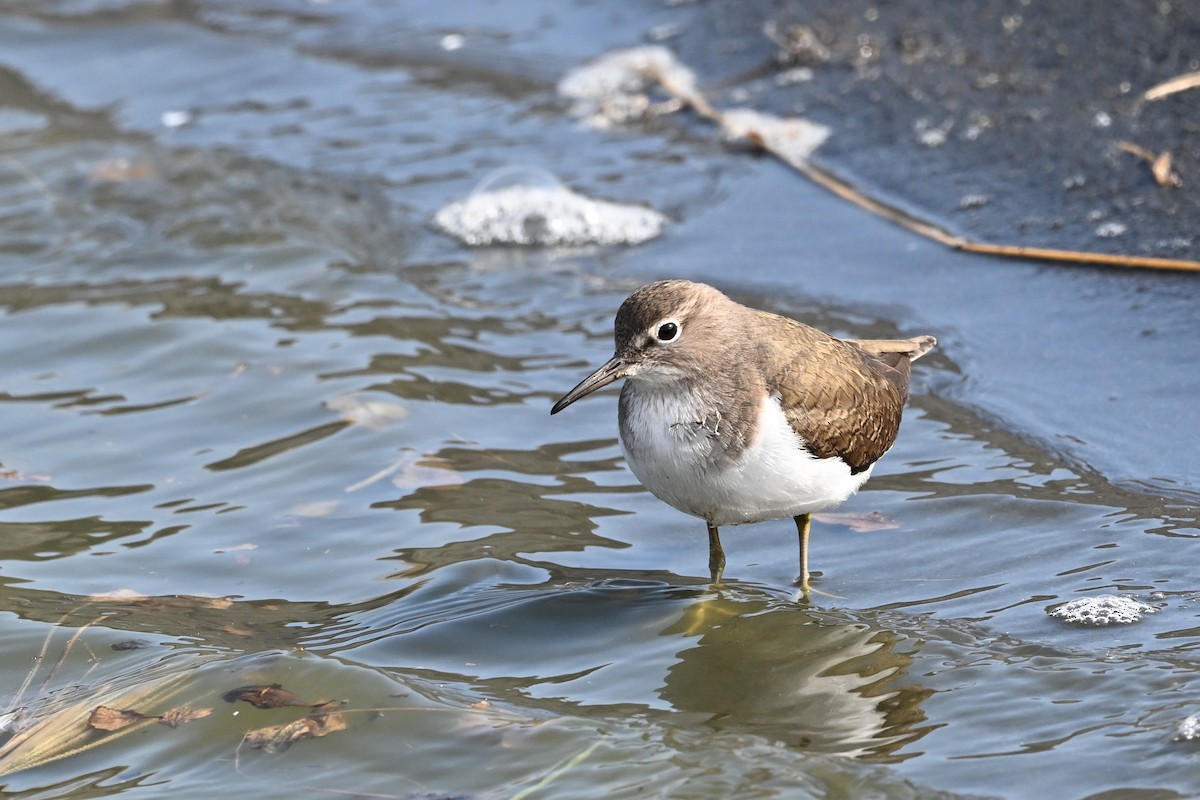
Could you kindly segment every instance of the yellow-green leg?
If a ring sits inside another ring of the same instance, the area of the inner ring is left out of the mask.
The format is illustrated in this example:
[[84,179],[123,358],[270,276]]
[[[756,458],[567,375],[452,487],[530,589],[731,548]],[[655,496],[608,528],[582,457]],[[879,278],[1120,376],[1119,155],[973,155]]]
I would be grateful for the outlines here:
[[724,552],[720,542],[718,528],[711,523],[707,523],[709,542],[709,558],[710,578],[713,583],[720,583],[726,561]]
[[800,572],[799,583],[806,591],[808,588],[810,575],[808,567],[808,545],[811,523],[810,514],[806,513],[794,517],[799,537],[799,558]]

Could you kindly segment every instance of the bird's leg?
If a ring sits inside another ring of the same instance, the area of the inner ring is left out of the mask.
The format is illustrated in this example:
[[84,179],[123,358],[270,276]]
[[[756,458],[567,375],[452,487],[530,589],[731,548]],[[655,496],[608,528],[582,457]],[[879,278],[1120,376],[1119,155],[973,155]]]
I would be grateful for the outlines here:
[[799,558],[800,572],[799,583],[804,590],[808,589],[810,575],[808,567],[808,545],[811,522],[810,514],[806,513],[794,517],[799,537]]
[[709,541],[709,558],[710,578],[713,583],[720,583],[726,561],[725,556],[719,538],[718,528],[709,522],[707,526]]

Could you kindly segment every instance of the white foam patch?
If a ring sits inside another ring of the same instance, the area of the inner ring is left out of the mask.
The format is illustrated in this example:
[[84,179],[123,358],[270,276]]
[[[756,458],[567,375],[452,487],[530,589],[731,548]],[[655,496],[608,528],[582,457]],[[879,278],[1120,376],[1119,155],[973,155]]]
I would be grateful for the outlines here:
[[560,95],[572,101],[572,115],[585,120],[588,124],[602,128],[625,123],[646,115],[652,107],[647,93],[656,85],[668,83],[676,95],[687,98],[699,95],[695,74],[681,63],[669,49],[661,46],[645,46],[615,51],[571,70],[560,79],[557,88]]
[[1200,715],[1193,714],[1178,723],[1176,727],[1176,731],[1173,738],[1177,741],[1192,741],[1200,737]]
[[747,139],[772,152],[790,163],[803,163],[830,136],[830,129],[826,126],[799,118],[783,118],[749,109],[739,108],[722,112],[721,121],[727,136],[736,139]]
[[408,415],[408,411],[393,399],[377,399],[361,394],[347,394],[324,401],[327,408],[339,414],[341,419],[352,424],[360,425],[371,430],[382,430],[394,423],[405,419]]
[[1053,608],[1047,612],[1052,617],[1074,624],[1097,626],[1113,624],[1130,624],[1140,621],[1144,615],[1157,612],[1156,607],[1131,598],[1117,595],[1101,595],[1074,600]]
[[660,235],[667,221],[665,216],[650,208],[589,198],[565,188],[550,174],[536,169],[506,169],[486,179],[464,200],[450,203],[435,214],[434,224],[444,232],[472,246],[507,245],[542,246],[546,247],[627,244],[639,244]]
[[[695,73],[680,62],[669,49],[659,46],[646,46],[613,52],[570,71],[558,83],[559,94],[572,101],[571,113],[593,127],[606,128],[627,123],[657,113],[668,113],[689,104],[701,115],[718,123],[730,139],[746,139],[794,165],[802,164],[831,135],[828,127],[796,117],[781,117],[744,108],[721,111],[709,103],[700,90]],[[657,104],[651,102],[650,94],[657,86],[671,100]]]

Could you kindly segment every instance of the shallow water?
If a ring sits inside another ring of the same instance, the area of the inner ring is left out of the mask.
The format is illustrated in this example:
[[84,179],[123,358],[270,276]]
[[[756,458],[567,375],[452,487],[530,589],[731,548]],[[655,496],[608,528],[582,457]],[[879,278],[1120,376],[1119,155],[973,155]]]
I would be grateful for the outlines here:
[[[600,133],[572,123],[552,95],[556,77],[588,54],[631,43],[671,10],[526,4],[501,14],[492,6],[267,4],[9,3],[0,20],[0,325],[0,463],[0,629],[4,698],[34,718],[64,718],[125,700],[150,714],[183,702],[215,713],[175,730],[156,725],[3,778],[6,796],[285,796],[305,791],[436,797],[685,797],[1192,796],[1200,793],[1194,742],[1173,742],[1174,727],[1200,704],[1197,647],[1195,397],[1194,284],[1183,279],[983,261],[940,250],[846,208],[774,163],[720,147],[704,127],[685,123]],[[810,604],[795,596],[795,530],[788,520],[726,530],[727,585],[708,585],[703,527],[644,493],[620,460],[611,392],[548,418],[550,403],[611,353],[611,314],[633,286],[667,275],[713,280],[739,298],[850,336],[936,333],[942,346],[918,365],[901,439],[843,513],[883,515],[895,527],[855,532],[838,516],[815,525],[812,565],[823,574]],[[557,251],[467,248],[432,231],[431,217],[499,166],[541,165],[581,192],[651,205],[673,219],[664,237],[636,248]],[[348,728],[271,756],[239,744],[247,731],[293,720],[302,709],[260,710],[220,699],[235,686],[280,683],[307,701],[344,700]],[[1066,599],[1131,593],[1161,609],[1131,627],[1071,628],[1044,613]],[[54,637],[27,692],[17,693],[49,633]],[[164,127],[167,111],[186,111],[186,125]],[[442,36],[463,34],[462,50],[444,50]]]

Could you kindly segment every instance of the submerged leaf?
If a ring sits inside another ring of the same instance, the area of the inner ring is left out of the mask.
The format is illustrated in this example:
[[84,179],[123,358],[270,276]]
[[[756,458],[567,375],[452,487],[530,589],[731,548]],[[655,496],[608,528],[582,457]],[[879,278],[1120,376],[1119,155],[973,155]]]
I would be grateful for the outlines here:
[[284,707],[307,707],[312,704],[303,702],[300,698],[289,691],[284,689],[278,684],[270,685],[255,685],[240,687],[226,693],[223,697],[225,701],[231,703],[241,700],[249,703],[257,708],[266,709]]
[[158,720],[160,724],[166,725],[172,728],[176,728],[183,724],[211,715],[213,708],[191,708],[187,706],[181,706],[170,710],[161,715]]
[[107,731],[115,731],[128,726],[146,718],[143,714],[132,709],[121,710],[108,707],[102,705],[93,710],[87,722],[88,727],[96,730]]
[[153,164],[143,161],[134,161],[125,158],[104,159],[94,164],[89,172],[89,179],[96,184],[121,184],[136,181],[148,181],[158,177],[157,170]]
[[327,714],[308,718],[319,723],[318,731],[313,735],[318,736],[324,736],[331,733],[348,729],[345,715],[340,712],[332,712]]
[[271,726],[247,732],[242,741],[251,747],[273,754],[285,751],[294,743],[313,738],[322,737],[330,733],[346,729],[345,715],[337,711],[303,718],[281,725]]
[[151,642],[143,639],[132,639],[112,644],[111,649],[115,651],[127,651],[147,648],[151,647]]
[[316,726],[312,720],[305,718],[288,723],[249,731],[244,735],[243,742],[253,748],[260,749],[273,754],[285,751],[294,743],[313,737]]
[[[231,623],[226,623],[219,628],[224,632],[234,636],[245,638],[250,638],[256,635],[257,632],[253,629]],[[233,699],[227,699],[228,702],[233,702]]]
[[0,468],[0,480],[13,481],[35,481],[44,483],[51,481],[51,476],[44,474],[25,475],[16,469],[10,468]]

